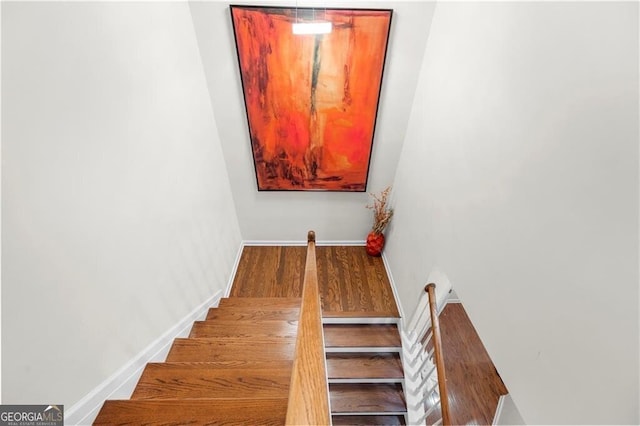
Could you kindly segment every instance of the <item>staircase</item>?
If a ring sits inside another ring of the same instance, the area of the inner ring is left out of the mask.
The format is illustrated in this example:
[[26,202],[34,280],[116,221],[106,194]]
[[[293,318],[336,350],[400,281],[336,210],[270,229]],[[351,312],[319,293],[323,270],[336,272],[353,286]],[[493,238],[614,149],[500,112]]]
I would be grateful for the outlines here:
[[[219,307],[210,309],[205,320],[195,322],[188,338],[176,338],[165,362],[147,364],[130,400],[107,400],[94,423],[100,425],[131,424],[203,424],[220,423],[281,425],[285,423],[300,304],[299,298],[234,298],[221,299]],[[348,316],[344,313],[327,313],[323,319],[323,327],[332,419],[334,425],[403,425],[406,421],[406,407],[403,391],[404,378],[401,359],[401,341],[397,326],[398,318],[384,317]]]
[[196,321],[188,338],[176,338],[164,363],[148,363],[130,399],[106,401],[93,424],[210,424],[215,423],[280,425],[285,424],[300,305],[300,298],[229,298],[221,300],[219,307],[210,309],[205,321]]
[[406,425],[407,409],[404,394],[404,376],[401,359],[402,349],[397,312],[321,312],[315,253],[315,233],[309,231],[302,298],[259,298],[237,297],[222,299],[218,307],[210,309],[205,320],[195,322],[188,338],[176,338],[164,363],[148,363],[129,400],[110,400],[105,402],[94,423],[98,425],[149,424],[177,425],[200,424],[300,425],[311,424],[360,425]]
[[406,425],[407,410],[403,390],[404,376],[401,359],[402,346],[398,327],[399,318],[361,316],[341,312],[337,313],[324,313],[323,324],[332,421],[334,425]]

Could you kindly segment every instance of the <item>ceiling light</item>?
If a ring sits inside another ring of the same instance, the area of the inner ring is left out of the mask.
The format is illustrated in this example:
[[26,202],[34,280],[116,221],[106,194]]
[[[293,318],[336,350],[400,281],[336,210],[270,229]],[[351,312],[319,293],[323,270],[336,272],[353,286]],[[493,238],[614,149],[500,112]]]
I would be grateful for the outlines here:
[[329,34],[332,30],[332,22],[318,21],[316,22],[297,22],[292,24],[293,34],[297,35],[316,34]]

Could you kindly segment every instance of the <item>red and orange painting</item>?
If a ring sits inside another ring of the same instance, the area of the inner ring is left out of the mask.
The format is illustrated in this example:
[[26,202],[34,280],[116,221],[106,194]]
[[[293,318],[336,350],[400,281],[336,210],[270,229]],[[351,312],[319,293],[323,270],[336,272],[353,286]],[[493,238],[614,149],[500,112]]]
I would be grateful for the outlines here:
[[[262,190],[300,190],[365,191],[366,187],[392,13],[389,9],[325,9],[243,6],[231,5],[231,12],[258,188]],[[333,29],[328,34],[294,35],[291,24],[308,21],[330,21]]]

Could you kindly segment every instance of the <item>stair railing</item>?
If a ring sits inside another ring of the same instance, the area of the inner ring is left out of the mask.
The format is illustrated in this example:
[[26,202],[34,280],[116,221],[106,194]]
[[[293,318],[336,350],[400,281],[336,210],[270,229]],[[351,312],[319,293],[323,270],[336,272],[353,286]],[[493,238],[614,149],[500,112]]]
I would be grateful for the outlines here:
[[[439,320],[438,304],[436,298],[436,285],[432,283],[426,285],[421,297],[415,314],[403,336],[405,372],[407,387],[407,399],[409,424],[434,424],[451,425],[447,386]],[[440,305],[440,309],[444,308],[444,300]]]
[[315,231],[308,231],[307,254],[303,287],[302,301],[298,326],[295,354],[289,393],[288,406],[286,418],[286,425],[330,425],[331,421],[329,405],[328,387],[324,348],[321,307],[319,295],[315,249]]

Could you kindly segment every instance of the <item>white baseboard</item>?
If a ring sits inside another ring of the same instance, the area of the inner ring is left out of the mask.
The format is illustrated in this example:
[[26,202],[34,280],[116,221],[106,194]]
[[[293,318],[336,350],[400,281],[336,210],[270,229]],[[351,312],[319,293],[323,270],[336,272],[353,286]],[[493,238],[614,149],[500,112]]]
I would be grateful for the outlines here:
[[398,308],[399,314],[401,318],[400,327],[403,328],[404,326],[404,320],[405,316],[400,300],[395,282],[385,254],[383,251],[382,256],[383,263],[388,276],[393,293],[397,308]]
[[492,424],[493,425],[526,425],[521,415],[510,394],[500,396]]
[[462,302],[457,293],[454,289],[451,289],[449,296],[446,302],[447,303],[462,303]]
[[501,395],[499,398],[495,414],[492,422],[492,426],[497,425],[501,416],[503,408],[505,397],[507,395]]
[[229,297],[235,277],[238,268],[245,243],[242,241],[237,252],[233,267],[232,268],[227,284],[224,294],[224,297]]
[[243,240],[242,246],[307,246],[307,240],[286,240],[282,241],[268,240]]
[[65,410],[65,425],[91,425],[106,399],[128,399],[133,391],[147,363],[152,362],[164,362],[174,339],[187,336],[194,321],[201,320],[205,318],[209,308],[217,305],[223,291],[218,291],[158,338],[111,376],[90,392],[68,410]]
[[367,243],[366,242],[365,240],[352,240],[344,241],[320,240],[316,242],[317,247],[318,246],[363,246]]
[[[246,240],[242,242],[242,246],[307,246],[307,240],[286,240],[282,241],[270,240]],[[316,246],[365,246],[365,240],[348,240],[344,241],[322,240],[316,240]]]

